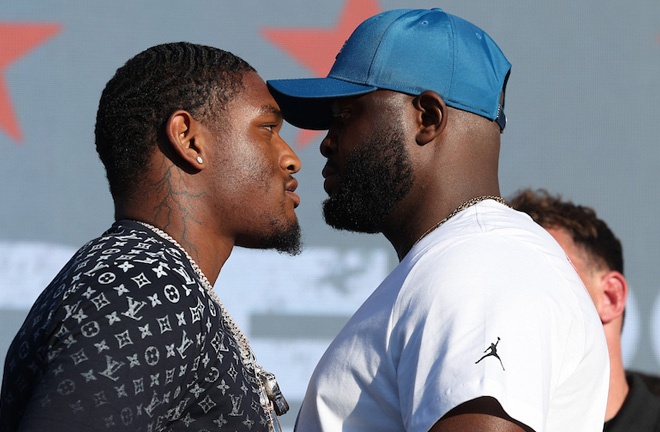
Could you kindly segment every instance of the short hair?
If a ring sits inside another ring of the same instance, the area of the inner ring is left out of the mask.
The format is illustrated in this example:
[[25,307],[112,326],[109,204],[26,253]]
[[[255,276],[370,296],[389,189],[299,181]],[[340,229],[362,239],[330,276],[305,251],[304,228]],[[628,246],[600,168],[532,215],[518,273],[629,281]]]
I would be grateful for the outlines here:
[[171,114],[180,109],[187,111],[198,120],[216,125],[213,120],[243,88],[242,81],[244,74],[256,70],[242,59],[229,52],[217,48],[184,42],[157,45],[147,49],[127,61],[114,75],[106,85],[101,96],[97,113],[95,131],[96,150],[105,167],[111,193],[115,199],[133,191],[140,181],[140,174],[144,171]]
[[570,201],[563,201],[560,195],[551,195],[545,189],[540,189],[535,192],[530,189],[523,189],[515,194],[508,202],[515,209],[528,214],[537,223],[545,228],[558,228],[567,231],[576,245],[584,250],[598,267],[617,271],[623,274],[624,268],[622,244],[604,221],[598,218],[596,213],[592,208],[575,204]]

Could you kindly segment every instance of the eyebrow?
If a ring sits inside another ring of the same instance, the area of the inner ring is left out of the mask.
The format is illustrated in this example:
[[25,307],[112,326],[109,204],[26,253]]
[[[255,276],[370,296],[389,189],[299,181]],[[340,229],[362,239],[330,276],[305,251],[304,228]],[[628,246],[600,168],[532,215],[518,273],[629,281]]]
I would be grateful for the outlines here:
[[267,115],[270,114],[275,115],[278,119],[282,119],[283,117],[281,110],[277,107],[271,104],[264,104],[259,109],[260,113]]
[[352,105],[353,103],[353,99],[355,98],[349,97],[345,97],[341,98],[338,98],[334,101],[333,102],[331,106],[332,111],[336,114],[337,113],[343,109]]

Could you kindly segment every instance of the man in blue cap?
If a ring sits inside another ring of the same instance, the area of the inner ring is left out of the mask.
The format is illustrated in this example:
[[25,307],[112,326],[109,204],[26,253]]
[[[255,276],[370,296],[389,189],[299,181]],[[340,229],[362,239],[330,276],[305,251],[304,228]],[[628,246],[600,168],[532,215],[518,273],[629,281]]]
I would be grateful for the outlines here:
[[300,128],[329,130],[320,147],[327,162],[323,170],[327,195],[323,210],[326,222],[337,229],[384,234],[397,252],[400,263],[353,316],[322,357],[312,377],[297,422],[297,431],[593,431],[602,430],[608,386],[607,348],[598,316],[589,296],[559,245],[527,216],[510,209],[500,197],[498,171],[500,135],[505,126],[504,93],[511,65],[491,38],[482,29],[440,10],[392,10],[368,19],[357,28],[341,50],[327,78],[269,81],[269,86],[287,121]]

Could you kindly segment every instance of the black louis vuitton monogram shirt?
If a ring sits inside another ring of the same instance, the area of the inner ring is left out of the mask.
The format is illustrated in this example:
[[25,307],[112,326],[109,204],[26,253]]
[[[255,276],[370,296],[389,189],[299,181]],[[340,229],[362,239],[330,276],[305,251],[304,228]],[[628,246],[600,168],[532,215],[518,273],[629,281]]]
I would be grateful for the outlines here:
[[180,249],[136,222],[119,221],[100,237],[83,246],[65,266],[38,298],[10,347],[6,358],[0,403],[0,431],[13,431],[20,425],[26,430],[73,431],[207,431],[268,431],[267,418],[259,399],[257,377],[241,363],[237,343],[221,317],[220,307],[209,296],[196,276],[190,263]]

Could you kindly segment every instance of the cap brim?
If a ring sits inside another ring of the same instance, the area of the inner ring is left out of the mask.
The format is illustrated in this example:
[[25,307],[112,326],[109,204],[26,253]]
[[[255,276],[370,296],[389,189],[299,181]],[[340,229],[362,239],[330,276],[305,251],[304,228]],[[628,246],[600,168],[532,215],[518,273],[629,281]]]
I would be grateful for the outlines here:
[[306,78],[298,79],[268,80],[267,84],[273,96],[278,103],[286,121],[295,126],[302,129],[321,130],[329,129],[332,122],[332,104],[337,98],[361,95],[377,90],[376,87],[352,83],[332,78]]

